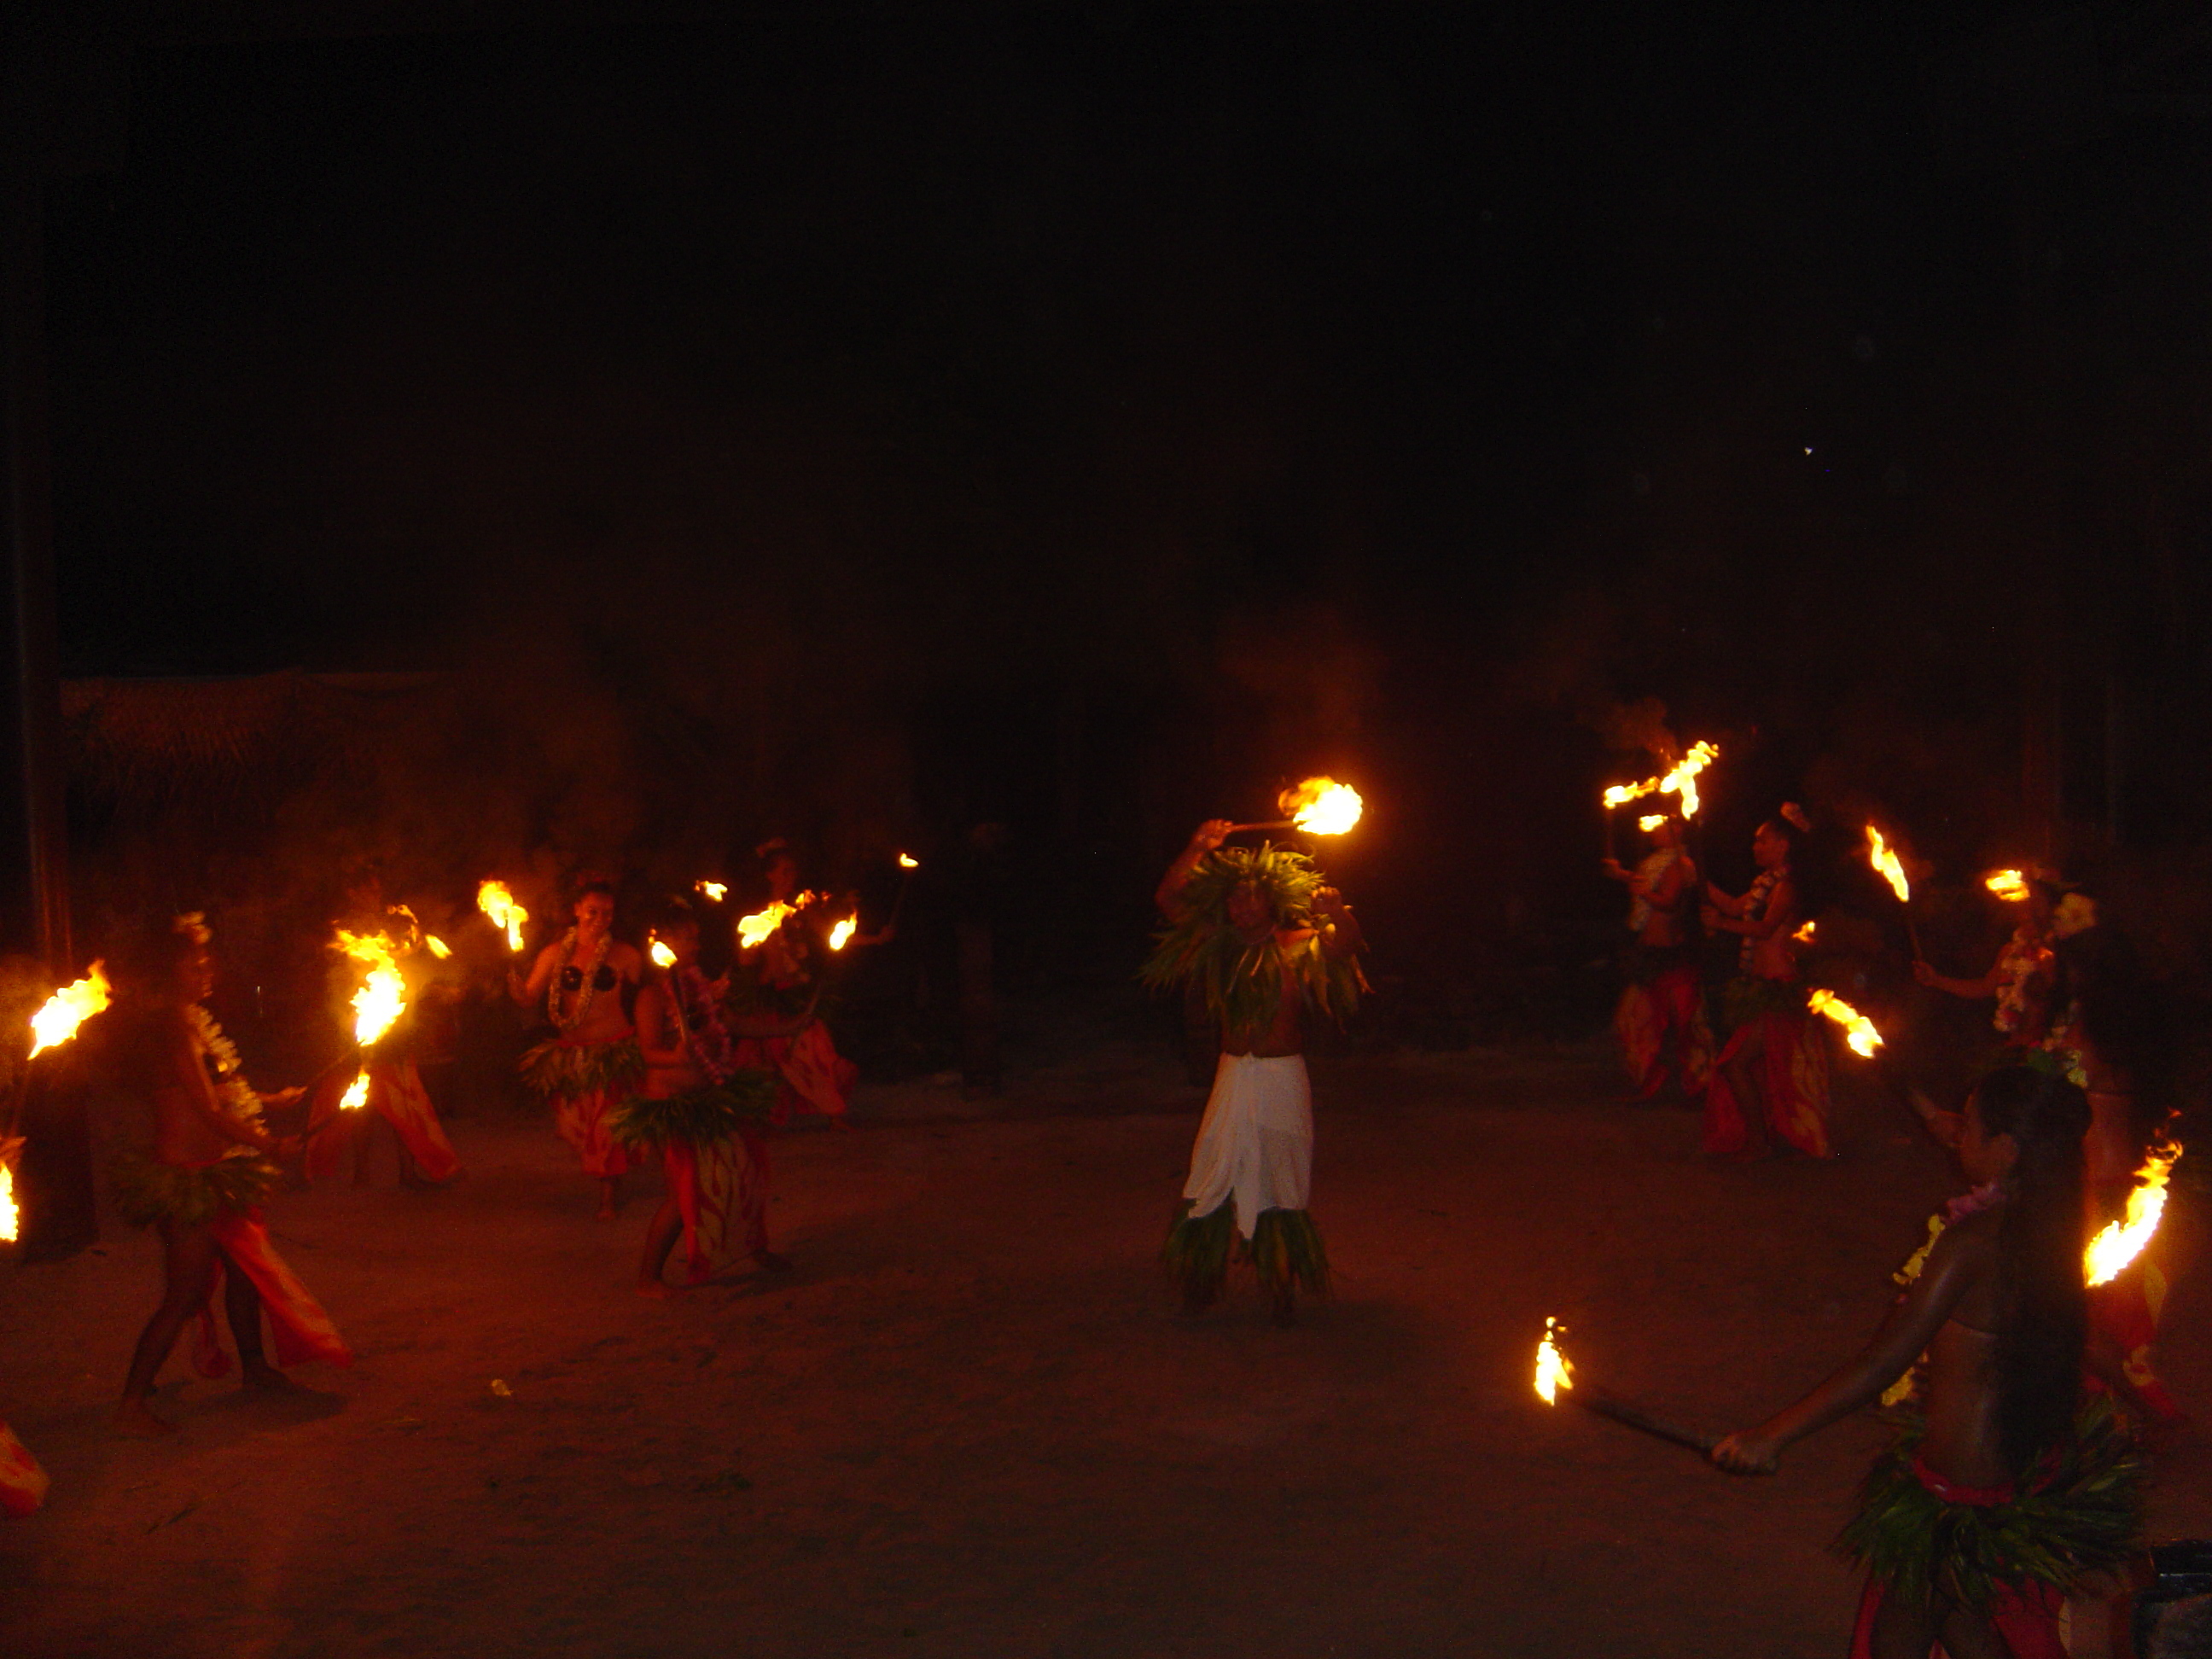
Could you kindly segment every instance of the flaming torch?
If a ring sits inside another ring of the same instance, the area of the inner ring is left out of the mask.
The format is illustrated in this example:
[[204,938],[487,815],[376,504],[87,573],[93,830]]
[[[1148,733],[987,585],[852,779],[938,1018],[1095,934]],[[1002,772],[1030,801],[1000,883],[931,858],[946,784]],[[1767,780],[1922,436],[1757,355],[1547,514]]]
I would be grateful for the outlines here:
[[806,891],[798,894],[793,901],[771,900],[763,910],[740,917],[736,924],[740,949],[753,949],[763,945],[779,931],[790,918],[823,896],[819,893]]
[[350,1000],[356,1015],[355,1028],[357,1047],[364,1052],[355,1080],[339,1103],[342,1109],[356,1109],[366,1103],[368,1085],[365,1051],[383,1037],[403,1012],[407,1004],[407,989],[392,941],[384,933],[356,934],[341,927],[337,932],[336,948],[368,967],[367,979]]
[[1870,866],[1890,885],[1901,906],[1905,907],[1908,933],[1916,959],[1923,957],[1923,954],[1917,931],[1917,924],[1910,909],[1911,893],[1909,879],[1896,851],[1887,844],[1878,827],[1869,822],[1866,829],[1868,854]]
[[710,880],[702,879],[695,884],[696,890],[712,902],[720,903],[729,891],[726,884]]
[[1884,1040],[1872,1021],[1825,988],[1815,988],[1809,995],[1807,1005],[1808,1012],[1820,1013],[1843,1028],[1848,1047],[1863,1057],[1870,1058]]
[[29,1020],[33,1041],[26,1060],[70,1040],[85,1019],[106,1009],[110,1005],[112,988],[104,972],[104,961],[94,961],[85,977],[55,992]]
[[[1665,774],[1634,784],[1610,786],[1602,792],[1601,801],[1607,813],[1607,843],[1609,852],[1612,845],[1612,811],[1631,802],[1655,793],[1672,793],[1678,797],[1680,813],[1686,819],[1695,820],[1702,804],[1696,781],[1720,754],[1717,744],[1700,739]],[[1656,826],[1650,817],[1639,821],[1639,827],[1648,831]]]
[[649,944],[648,955],[654,965],[665,970],[673,967],[677,960],[675,952],[663,941],[655,937]]
[[2178,1144],[2153,1148],[2144,1166],[2136,1173],[2136,1185],[2129,1194],[2123,1221],[2110,1223],[2094,1237],[2083,1254],[2087,1283],[2093,1287],[2109,1282],[2139,1255],[2156,1230],[2165,1207],[2168,1175],[2184,1150]]
[[2031,890],[2023,872],[2016,869],[2007,869],[1992,872],[1985,879],[1984,885],[1990,893],[2002,902],[2022,902],[2029,897]]
[[902,851],[897,854],[897,865],[902,872],[909,872],[920,867],[919,861]]
[[[111,988],[101,961],[95,960],[84,977],[55,992],[29,1019],[32,1042],[9,1112],[11,1130],[32,1081],[32,1061],[42,1053],[70,1041],[84,1020],[106,1009],[111,1002]],[[24,1142],[8,1132],[0,1132],[0,1242],[13,1242],[19,1235],[20,1212],[14,1192],[13,1164]]]
[[1357,790],[1325,775],[1309,778],[1279,796],[1279,809],[1287,815],[1280,820],[1234,825],[1231,833],[1256,830],[1293,828],[1310,835],[1331,836],[1346,833],[1359,822],[1364,811],[1364,801]]
[[850,940],[856,930],[857,916],[840,920],[831,927],[827,939],[828,948],[833,951],[841,951]]
[[529,921],[529,912],[516,902],[505,883],[494,879],[486,879],[480,884],[477,902],[479,908],[495,926],[505,930],[511,951],[519,953],[524,947],[523,927]]
[[1565,1390],[1572,1401],[1588,1410],[1673,1443],[1708,1454],[1719,1439],[1716,1437],[1670,1422],[1601,1390],[1576,1385],[1571,1364],[1559,1349],[1554,1338],[1565,1333],[1548,1316],[1546,1331],[1537,1351],[1534,1384],[1536,1394],[1548,1405],[1555,1405],[1559,1392]]

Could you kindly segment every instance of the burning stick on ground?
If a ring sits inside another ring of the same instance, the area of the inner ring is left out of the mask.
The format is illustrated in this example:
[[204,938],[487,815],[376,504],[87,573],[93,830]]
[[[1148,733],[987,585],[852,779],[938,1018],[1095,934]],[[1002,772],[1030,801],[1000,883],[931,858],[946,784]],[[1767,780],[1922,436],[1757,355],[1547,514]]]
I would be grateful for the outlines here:
[[1346,833],[1358,823],[1364,812],[1364,800],[1356,789],[1324,775],[1309,778],[1279,796],[1279,809],[1287,816],[1279,820],[1235,824],[1229,834],[1258,830],[1295,829],[1310,835],[1334,836]]
[[1879,829],[1870,822],[1866,828],[1868,854],[1870,866],[1889,884],[1905,911],[1909,937],[1916,960],[1924,959],[1911,908],[1911,889],[1907,875],[1895,850],[1887,844]]
[[523,927],[529,921],[529,912],[518,903],[505,884],[495,879],[486,879],[480,884],[477,902],[480,909],[495,926],[505,930],[511,952],[520,953],[524,948]]
[[1673,1423],[1601,1390],[1575,1383],[1571,1363],[1559,1347],[1554,1338],[1565,1333],[1548,1316],[1546,1333],[1538,1347],[1534,1382],[1536,1393],[1548,1405],[1555,1405],[1559,1391],[1565,1389],[1573,1402],[1590,1411],[1665,1441],[1708,1454],[1721,1438]]

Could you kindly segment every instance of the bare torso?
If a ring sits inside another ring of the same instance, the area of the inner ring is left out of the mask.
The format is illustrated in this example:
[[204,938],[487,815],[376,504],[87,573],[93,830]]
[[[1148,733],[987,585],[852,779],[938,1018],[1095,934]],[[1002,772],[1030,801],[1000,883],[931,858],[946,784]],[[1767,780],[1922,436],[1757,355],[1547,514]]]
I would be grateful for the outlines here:
[[217,1161],[236,1143],[219,1134],[207,1119],[216,1103],[205,1068],[205,1049],[184,1007],[166,1005],[143,1013],[124,1046],[124,1086],[149,1103],[155,1118],[154,1156],[161,1162],[186,1167],[200,1167]]
[[646,1060],[646,1073],[641,1093],[647,1099],[665,1099],[703,1085],[708,1079],[691,1054],[675,1013],[672,994],[665,982],[655,982],[641,988],[635,1003],[636,1034]]
[[[643,963],[636,950],[618,941],[611,942],[598,970],[591,963],[597,949],[579,940],[572,954],[559,941],[544,949],[532,975],[532,986],[543,988],[538,995],[565,1020],[573,1018],[578,1006],[588,997],[582,1020],[562,1030],[562,1040],[574,1044],[596,1044],[618,1042],[631,1035],[631,1023],[623,1004],[624,993],[638,983]],[[562,983],[565,970],[573,969],[585,982],[570,987]]]
[[2000,1391],[1993,1363],[1999,1322],[1996,1292],[1996,1242],[2002,1211],[1986,1211],[1960,1221],[1951,1231],[1968,1253],[1969,1274],[1946,1320],[1929,1341],[1923,1381],[1927,1430],[1919,1455],[1934,1472],[1962,1485],[1985,1487],[2001,1486],[2011,1477],[2002,1454],[1998,1418]]
[[1231,1056],[1267,1058],[1297,1054],[1303,1052],[1303,1001],[1283,952],[1301,946],[1312,934],[1287,929],[1275,935],[1279,988],[1274,1014],[1266,1024],[1233,1030],[1224,1028],[1222,1036],[1222,1052]]

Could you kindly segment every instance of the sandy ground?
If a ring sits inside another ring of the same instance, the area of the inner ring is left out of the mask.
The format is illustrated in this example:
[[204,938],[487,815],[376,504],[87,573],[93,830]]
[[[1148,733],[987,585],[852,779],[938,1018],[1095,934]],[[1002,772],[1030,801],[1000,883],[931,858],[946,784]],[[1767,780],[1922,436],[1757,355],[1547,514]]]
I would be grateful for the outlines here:
[[[1863,1108],[1839,1163],[1711,1169],[1697,1158],[1689,1114],[1610,1104],[1613,1079],[1590,1055],[1476,1054],[1322,1064],[1316,1206],[1340,1270],[1340,1296],[1291,1332],[1270,1328],[1249,1290],[1200,1322],[1176,1319],[1152,1262],[1200,1105],[1164,1054],[1132,1043],[1030,1078],[986,1113],[927,1087],[862,1092],[854,1133],[796,1133],[779,1142],[775,1226],[799,1269],[788,1281],[742,1278],[653,1304],[626,1284],[658,1182],[640,1182],[619,1224],[594,1224],[585,1185],[550,1129],[501,1119],[453,1126],[470,1176],[452,1190],[346,1189],[287,1194],[270,1217],[282,1247],[360,1350],[355,1370],[303,1371],[318,1399],[251,1400],[172,1366],[157,1404],[184,1426],[167,1444],[112,1442],[100,1424],[156,1284],[155,1246],[128,1233],[66,1266],[0,1273],[0,1408],[54,1476],[46,1511],[0,1528],[0,1651],[8,1655],[938,1656],[1830,1656],[1844,1651],[1853,1588],[1826,1547],[1881,1429],[1858,1419],[1799,1449],[1778,1480],[1730,1480],[1662,1443],[1532,1397],[1528,1360],[1547,1313],[1571,1322],[1586,1375],[1692,1424],[1736,1426],[1813,1381],[1869,1329],[1947,1180],[1940,1157]],[[2169,1218],[2169,1379],[2202,1413],[2212,1400],[2203,1218],[2185,1198]],[[2160,1536],[2212,1534],[2212,1484],[2201,1438],[2172,1455],[2156,1504]]]

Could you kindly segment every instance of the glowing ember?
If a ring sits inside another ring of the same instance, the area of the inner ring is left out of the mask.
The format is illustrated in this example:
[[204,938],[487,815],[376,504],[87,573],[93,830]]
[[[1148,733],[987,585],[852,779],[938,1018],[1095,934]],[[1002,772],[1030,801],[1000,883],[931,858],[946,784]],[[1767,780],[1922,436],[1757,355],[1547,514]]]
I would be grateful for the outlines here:
[[408,994],[390,940],[382,933],[359,935],[340,927],[337,933],[336,947],[369,969],[366,981],[350,1000],[356,1013],[356,1042],[366,1048],[381,1038],[404,1010]]
[[1994,872],[1985,878],[1985,888],[2001,901],[2010,902],[2025,901],[2030,896],[2030,889],[2023,872],[2014,868]]
[[856,929],[857,918],[846,918],[835,924],[829,933],[827,943],[832,951],[842,951],[849,941]]
[[1686,756],[1663,776],[1647,779],[1637,784],[1608,787],[1603,793],[1602,803],[1608,810],[1653,793],[1671,793],[1678,795],[1683,817],[1695,817],[1702,803],[1697,787],[1697,779],[1719,756],[1717,746],[1702,739],[1692,745]]
[[14,1197],[12,1170],[4,1163],[0,1163],[0,1242],[12,1242],[18,1237],[19,1221],[19,1210]]
[[1638,821],[1638,829],[1646,833],[1653,832],[1667,821],[1664,814],[1650,814],[1641,817]]
[[653,963],[663,969],[672,968],[677,961],[676,953],[663,941],[654,938],[650,943],[648,954]]
[[2087,1285],[2096,1286],[2109,1281],[2137,1256],[2156,1231],[2165,1206],[2168,1174],[2184,1149],[2178,1145],[2154,1148],[2143,1167],[2136,1173],[2136,1186],[2128,1195],[2124,1220],[2109,1224],[2094,1237],[2085,1251],[2084,1262]]
[[702,879],[695,884],[696,889],[711,902],[718,903],[723,901],[728,890],[726,884]]
[[340,1110],[357,1110],[365,1105],[368,1089],[368,1079],[365,1071],[357,1072],[356,1077],[338,1102]]
[[480,909],[495,925],[505,930],[511,951],[520,952],[524,947],[523,928],[529,920],[529,913],[517,902],[504,883],[493,879],[487,879],[480,884],[477,902]]
[[1357,790],[1325,776],[1310,778],[1279,797],[1279,807],[1302,831],[1311,835],[1333,836],[1346,833],[1359,822],[1364,805]]
[[897,854],[897,862],[900,868],[908,872],[920,867],[919,861],[904,852]]
[[30,1019],[33,1041],[28,1057],[70,1040],[84,1019],[109,1006],[111,988],[100,961],[94,961],[85,977],[54,993]]
[[1844,1029],[1847,1045],[1862,1056],[1870,1058],[1884,1040],[1872,1022],[1826,989],[1814,989],[1807,1001],[1808,1011],[1820,1013]]
[[435,935],[424,935],[424,945],[434,957],[441,960],[449,959],[453,953],[451,948]]
[[1909,902],[1911,896],[1910,884],[1895,851],[1888,846],[1878,828],[1870,823],[1867,827],[1868,851],[1870,865],[1891,886],[1900,902]]
[[1555,1319],[1547,1316],[1546,1332],[1537,1351],[1534,1384],[1535,1390],[1547,1404],[1555,1404],[1557,1391],[1561,1388],[1572,1389],[1571,1364],[1556,1346],[1555,1336],[1558,1331]]
[[1808,920],[1792,934],[1793,939],[1800,942],[1811,943],[1815,938],[1816,921]]

